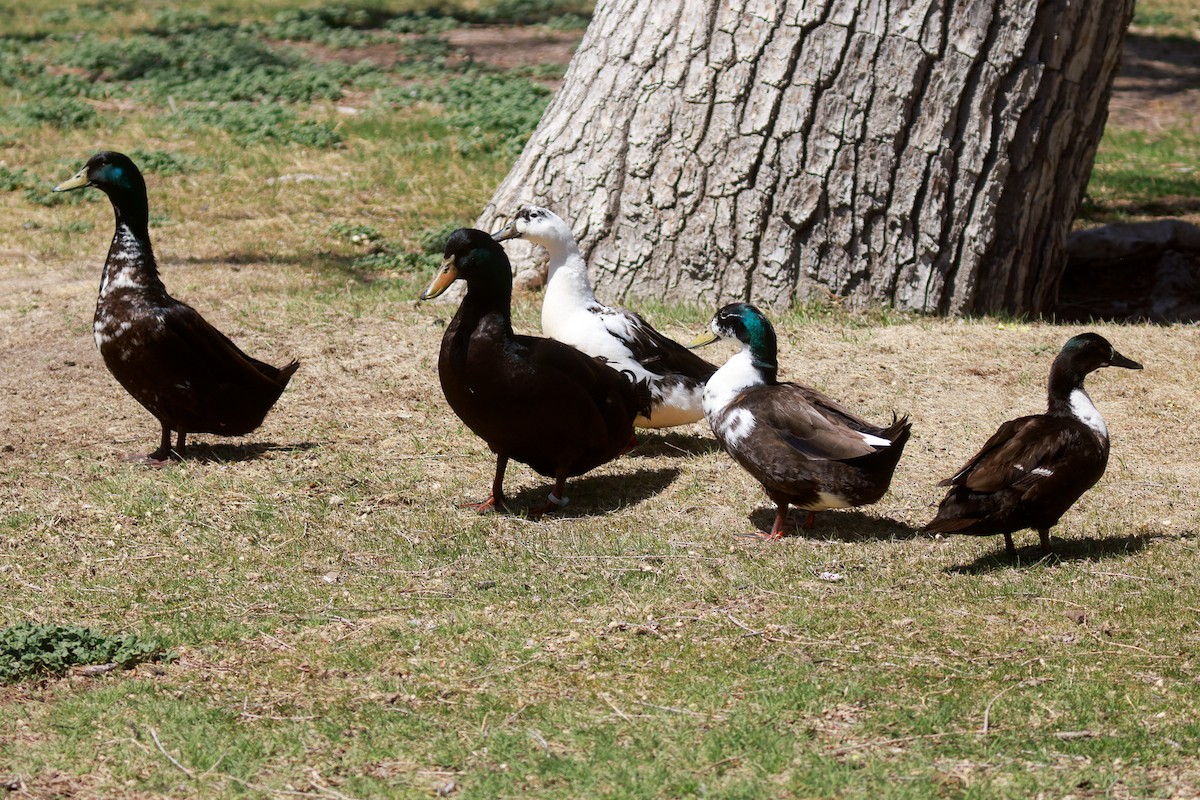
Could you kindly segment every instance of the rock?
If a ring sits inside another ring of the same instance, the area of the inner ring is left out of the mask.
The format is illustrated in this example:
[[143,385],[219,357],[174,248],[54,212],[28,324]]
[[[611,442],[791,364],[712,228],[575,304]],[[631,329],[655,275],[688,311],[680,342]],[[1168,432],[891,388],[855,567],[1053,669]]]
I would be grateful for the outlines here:
[[1055,317],[1063,321],[1082,322],[1092,318],[1132,321],[1145,320],[1156,322],[1194,322],[1200,320],[1200,227],[1177,219],[1162,219],[1143,223],[1119,223],[1077,232],[1067,242],[1068,262],[1060,283]]

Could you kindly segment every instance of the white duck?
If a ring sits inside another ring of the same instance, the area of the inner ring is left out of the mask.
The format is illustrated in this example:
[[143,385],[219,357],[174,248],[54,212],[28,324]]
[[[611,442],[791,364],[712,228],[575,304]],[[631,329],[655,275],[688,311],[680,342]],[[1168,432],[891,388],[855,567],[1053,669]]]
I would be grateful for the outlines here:
[[651,416],[638,416],[634,425],[645,428],[666,428],[698,421],[704,417],[703,400],[704,385],[718,368],[657,331],[639,315],[626,309],[605,306],[596,299],[587,274],[587,268],[571,230],[565,221],[545,207],[527,206],[520,209],[508,225],[492,235],[496,241],[523,238],[546,249],[549,257],[548,276],[543,300],[541,325],[544,335],[568,344],[589,355],[603,360],[616,370],[630,372],[636,380],[647,380],[652,394]]

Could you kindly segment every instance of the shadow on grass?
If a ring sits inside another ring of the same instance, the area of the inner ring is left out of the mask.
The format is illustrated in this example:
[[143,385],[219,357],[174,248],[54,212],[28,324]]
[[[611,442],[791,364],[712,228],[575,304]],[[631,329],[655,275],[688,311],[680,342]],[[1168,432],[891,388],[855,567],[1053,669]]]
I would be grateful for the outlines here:
[[[993,551],[965,564],[945,568],[945,572],[963,574],[982,574],[1001,569],[1028,567],[1042,562],[1051,563],[1066,561],[1097,561],[1136,553],[1147,548],[1153,540],[1167,538],[1165,534],[1153,531],[1145,531],[1124,536],[1075,538],[1069,539],[1051,538],[1051,555],[1042,557],[1036,533],[1032,531],[1022,531],[1014,534],[1014,542],[1017,546],[1015,559],[1006,554],[1002,535],[981,538],[992,538],[997,546]],[[1020,544],[1023,536],[1025,544]]]
[[639,444],[625,456],[628,458],[644,458],[664,456],[686,456],[705,455],[719,451],[720,447],[712,436],[697,435],[674,432],[668,433],[659,433],[640,430],[637,433]]
[[255,460],[268,453],[299,453],[318,448],[318,444],[311,442],[304,442],[292,444],[279,444],[271,442],[259,442],[208,444],[203,442],[197,443],[187,443],[187,461],[206,463],[235,463]]
[[[810,531],[802,528],[807,512],[791,508],[784,533],[784,539],[798,538],[825,541],[838,541],[850,543],[874,540],[882,541],[911,539],[922,535],[918,529],[888,517],[879,517],[854,509],[835,510],[817,513],[814,527]],[[757,530],[769,532],[774,522],[775,510],[771,508],[754,511],[748,518]]]
[[[578,518],[603,515],[643,501],[661,492],[679,476],[680,470],[674,467],[657,469],[640,469],[627,474],[586,476],[569,480],[566,485],[566,493],[570,501],[566,507],[553,513],[548,519]],[[536,487],[525,489],[508,497],[509,514],[519,517],[530,509],[545,506],[549,492],[553,487],[552,481],[547,481]]]

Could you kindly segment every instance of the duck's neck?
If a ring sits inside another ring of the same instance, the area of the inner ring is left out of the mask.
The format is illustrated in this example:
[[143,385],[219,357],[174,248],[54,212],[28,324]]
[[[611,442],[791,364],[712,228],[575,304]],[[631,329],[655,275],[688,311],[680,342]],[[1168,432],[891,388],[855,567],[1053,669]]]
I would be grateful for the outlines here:
[[586,264],[572,235],[567,230],[561,237],[551,238],[531,240],[548,250],[548,269],[543,308],[551,307],[560,308],[571,308],[596,303],[595,296],[588,277]]
[[1105,421],[1084,388],[1084,375],[1072,369],[1068,363],[1057,360],[1051,370],[1048,392],[1048,414],[1052,416],[1071,417],[1084,423],[1103,441],[1108,441],[1108,431]]
[[513,336],[511,316],[512,281],[510,274],[496,275],[491,274],[477,277],[467,282],[467,290],[458,313],[461,327],[467,337],[484,318],[493,315],[498,316],[508,336]]
[[165,296],[165,289],[159,276],[148,232],[148,226],[144,212],[140,215],[123,214],[122,209],[115,206],[116,214],[116,227],[102,276],[99,293],[101,303],[112,294],[123,291],[139,292]]
[[703,398],[703,404],[706,415],[719,412],[749,388],[774,383],[774,373],[768,378],[749,346],[745,346],[741,351],[730,358],[706,383]]

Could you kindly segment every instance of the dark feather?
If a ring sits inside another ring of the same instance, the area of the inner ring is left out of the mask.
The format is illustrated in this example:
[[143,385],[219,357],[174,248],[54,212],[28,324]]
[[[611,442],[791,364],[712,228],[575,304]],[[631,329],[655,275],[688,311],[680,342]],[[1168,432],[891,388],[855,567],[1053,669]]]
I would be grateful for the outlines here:
[[[118,382],[161,423],[162,444],[149,458],[159,460],[184,453],[187,433],[246,434],[258,427],[281,394],[299,365],[295,360],[280,369],[245,355],[231,340],[203,319],[195,310],[169,296],[160,280],[148,232],[148,202],[144,180],[134,163],[121,153],[101,152],[92,157],[78,175],[57,187],[56,191],[93,186],[107,193],[114,209],[116,228],[104,269],[94,320],[95,338],[103,360]],[[170,431],[180,434],[173,454],[170,445]]]
[[568,477],[580,475],[620,455],[633,441],[633,418],[650,404],[648,387],[571,347],[551,339],[513,334],[510,315],[511,269],[502,248],[483,232],[463,229],[452,234],[446,253],[468,285],[467,293],[443,337],[439,360],[439,378],[448,403],[463,422],[497,454],[499,461],[492,497],[497,504],[503,504],[503,464],[510,458],[526,464],[542,475],[555,478],[558,491]]
[[1141,365],[1117,353],[1109,342],[1095,333],[1086,333],[1071,338],[1056,357],[1049,373],[1047,413],[1006,421],[959,471],[938,485],[950,487],[933,519],[924,527],[925,531],[981,535],[1004,534],[1009,553],[1015,552],[1010,534],[1028,527],[1039,531],[1043,554],[1050,553],[1049,531],[1075,502],[1103,476],[1108,461],[1109,441],[1104,423],[1083,390],[1084,378],[1091,372],[1107,365],[1140,370]]

